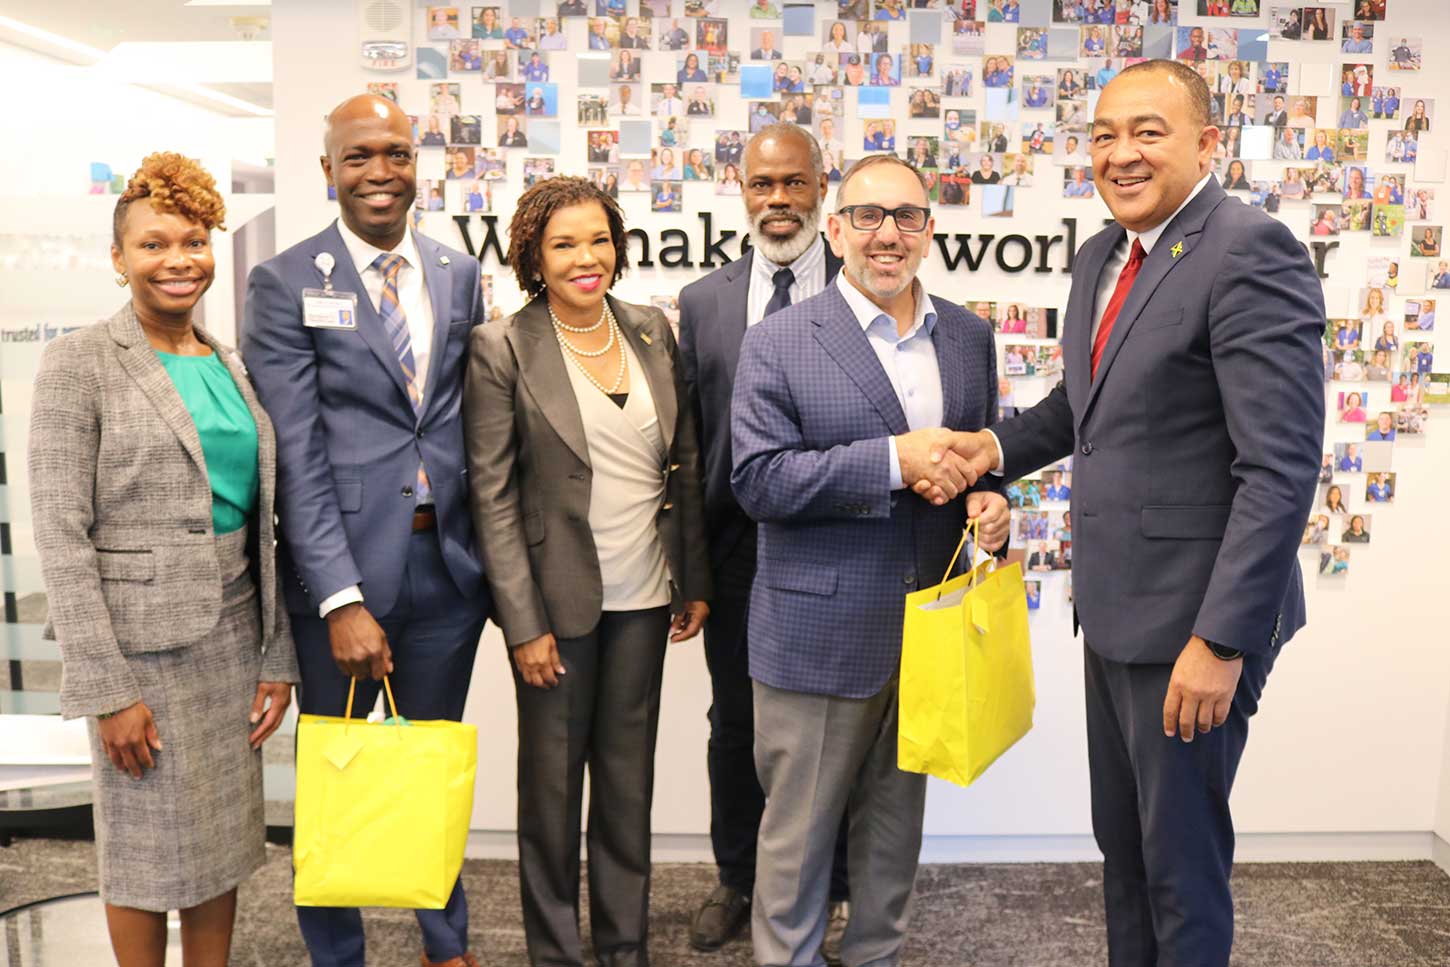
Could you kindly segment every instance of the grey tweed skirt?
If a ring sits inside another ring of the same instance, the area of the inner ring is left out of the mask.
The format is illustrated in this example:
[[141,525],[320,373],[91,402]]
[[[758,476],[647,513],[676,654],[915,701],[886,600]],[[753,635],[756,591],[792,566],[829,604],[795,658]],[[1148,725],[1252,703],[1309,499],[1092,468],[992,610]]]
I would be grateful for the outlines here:
[[108,904],[153,911],[190,908],[231,890],[264,863],[265,829],[261,753],[250,749],[248,720],[261,669],[261,634],[259,606],[246,555],[247,528],[216,537],[224,584],[222,613],[218,625],[204,638],[167,651],[127,656],[126,660],[153,715],[163,750],[152,754],[156,765],[137,780],[115,769],[104,752],[94,718],[89,719],[95,790],[95,818],[101,898]]

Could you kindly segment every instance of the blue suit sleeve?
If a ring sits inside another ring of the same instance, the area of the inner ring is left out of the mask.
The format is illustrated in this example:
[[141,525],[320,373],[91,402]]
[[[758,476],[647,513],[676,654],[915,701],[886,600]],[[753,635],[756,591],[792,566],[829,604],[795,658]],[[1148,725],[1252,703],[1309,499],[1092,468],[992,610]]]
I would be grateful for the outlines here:
[[791,382],[767,327],[757,326],[749,330],[742,345],[731,410],[733,461],[731,484],[736,498],[749,517],[761,522],[890,517],[891,508],[887,461],[888,437],[865,439],[819,451],[808,447]]
[[1325,410],[1320,352],[1326,321],[1320,283],[1302,245],[1279,222],[1266,222],[1243,234],[1227,255],[1210,297],[1210,343],[1216,379],[1236,457],[1231,468],[1237,487],[1226,531],[1193,632],[1204,639],[1249,652],[1266,651],[1272,641],[1278,608],[1293,572],[1305,521],[1311,505],[1321,463]]
[[288,290],[272,266],[263,263],[250,273],[244,315],[243,356],[260,400],[275,426],[278,456],[277,509],[292,561],[316,603],[347,587],[361,583],[362,578],[349,547],[338,504],[321,416],[315,344],[302,322],[299,298]]
[[699,428],[703,427],[703,417],[698,388],[698,360],[696,350],[696,326],[697,322],[693,308],[693,300],[683,291],[679,299],[679,329],[678,350],[680,355],[686,394],[685,405],[689,406],[695,420],[695,426]]
[[1001,469],[1003,481],[1015,480],[1044,466],[1061,460],[1071,453],[1075,437],[1075,422],[1064,381],[1060,381],[1045,397],[1030,409],[991,427],[1000,442],[1004,464]]
[[[988,349],[987,356],[987,389],[985,405],[980,424],[981,428],[995,428],[998,414],[998,376],[995,338],[990,325],[984,320],[980,320],[981,326],[985,329]],[[1002,474],[985,474],[968,491],[987,491],[1001,493],[1004,488],[1004,480]],[[977,427],[964,427],[959,429],[973,430]]]

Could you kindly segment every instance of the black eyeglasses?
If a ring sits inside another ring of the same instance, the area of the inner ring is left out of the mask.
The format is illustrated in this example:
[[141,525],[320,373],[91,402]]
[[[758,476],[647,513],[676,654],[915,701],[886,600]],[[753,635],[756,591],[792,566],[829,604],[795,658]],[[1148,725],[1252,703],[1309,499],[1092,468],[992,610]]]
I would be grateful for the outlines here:
[[860,231],[874,231],[880,229],[888,215],[892,217],[898,230],[907,233],[916,233],[924,230],[930,215],[930,210],[919,206],[909,205],[888,209],[878,205],[850,205],[840,209],[837,214],[847,216],[853,229]]

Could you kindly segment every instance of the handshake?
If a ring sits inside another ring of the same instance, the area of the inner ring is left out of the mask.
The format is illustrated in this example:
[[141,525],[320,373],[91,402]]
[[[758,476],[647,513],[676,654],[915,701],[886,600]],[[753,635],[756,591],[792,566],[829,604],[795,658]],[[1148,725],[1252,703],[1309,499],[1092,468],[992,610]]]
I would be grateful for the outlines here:
[[999,451],[994,437],[986,431],[964,432],[939,427],[914,431],[895,437],[896,449],[902,479],[914,492],[935,505],[943,505],[974,485],[981,476],[999,467]]

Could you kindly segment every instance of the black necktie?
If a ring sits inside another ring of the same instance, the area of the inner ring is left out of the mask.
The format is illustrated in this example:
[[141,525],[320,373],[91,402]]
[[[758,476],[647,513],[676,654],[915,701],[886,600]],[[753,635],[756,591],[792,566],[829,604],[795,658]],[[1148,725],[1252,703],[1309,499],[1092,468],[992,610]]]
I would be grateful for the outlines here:
[[764,317],[791,305],[790,287],[794,284],[795,278],[790,268],[780,268],[773,274],[772,279],[774,290],[772,295],[765,308]]

